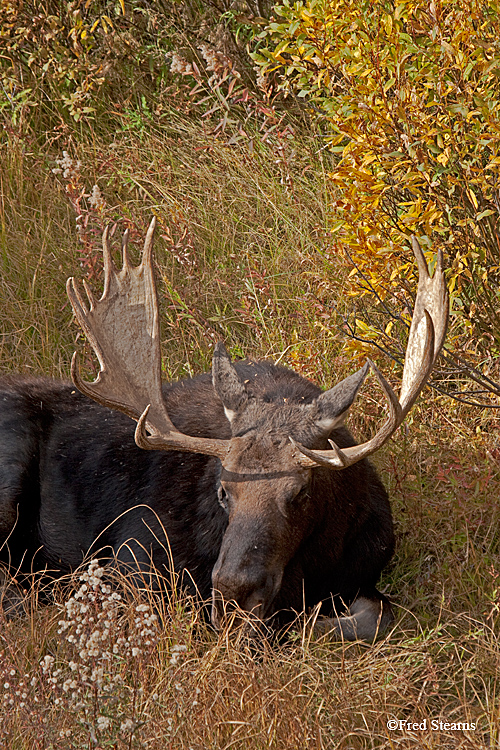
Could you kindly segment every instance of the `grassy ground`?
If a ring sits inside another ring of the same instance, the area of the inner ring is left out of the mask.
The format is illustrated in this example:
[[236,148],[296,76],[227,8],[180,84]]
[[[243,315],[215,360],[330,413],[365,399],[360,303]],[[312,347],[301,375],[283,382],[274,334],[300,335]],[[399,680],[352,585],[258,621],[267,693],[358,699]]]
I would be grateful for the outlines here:
[[[398,542],[396,555],[380,585],[393,600],[399,618],[388,638],[370,647],[312,639],[307,623],[299,622],[286,644],[263,644],[258,652],[241,638],[215,634],[204,625],[198,609],[177,598],[165,604],[165,613],[153,618],[152,602],[116,600],[93,570],[81,597],[68,603],[69,594],[61,590],[53,607],[34,608],[28,618],[0,623],[0,745],[9,749],[44,748],[254,749],[269,748],[499,748],[500,652],[497,639],[500,600],[499,527],[498,418],[442,399],[432,400],[428,391],[413,415],[375,459],[392,496]],[[324,177],[329,165],[314,139],[304,136],[283,150],[264,143],[234,147],[220,145],[196,126],[173,112],[168,128],[143,135],[122,127],[111,144],[89,139],[74,144],[64,165],[57,142],[47,149],[12,138],[1,153],[0,326],[0,370],[68,376],[71,354],[80,338],[63,290],[67,275],[87,275],[97,287],[100,280],[99,238],[105,223],[119,221],[117,231],[128,225],[138,246],[153,212],[157,217],[156,261],[162,283],[162,321],[165,377],[177,378],[209,367],[213,342],[224,337],[234,355],[270,356],[327,387],[355,367],[343,349],[342,318],[348,306],[342,286],[349,269],[328,245],[328,198]],[[367,386],[351,423],[360,439],[374,429],[382,416],[383,398]],[[387,728],[388,720],[427,723],[427,729]],[[398,381],[390,363],[378,360],[391,381]],[[459,722],[475,723],[475,729],[449,728]],[[105,622],[98,642],[92,634],[98,622]],[[101,192],[89,198],[95,183]],[[95,588],[96,602],[87,597]]]

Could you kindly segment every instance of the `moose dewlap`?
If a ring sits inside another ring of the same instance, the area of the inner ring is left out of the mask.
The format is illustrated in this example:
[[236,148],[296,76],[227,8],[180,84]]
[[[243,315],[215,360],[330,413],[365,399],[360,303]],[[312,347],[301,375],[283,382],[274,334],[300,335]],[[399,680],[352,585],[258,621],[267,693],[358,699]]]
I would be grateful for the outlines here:
[[[151,565],[167,575],[173,565],[183,582],[211,601],[211,622],[219,627],[227,606],[239,608],[257,621],[280,622],[322,602],[322,627],[345,639],[372,639],[393,621],[390,604],[376,589],[377,581],[395,546],[388,495],[367,457],[386,442],[405,417],[428,378],[444,341],[448,304],[440,255],[432,279],[416,239],[413,247],[419,269],[419,283],[399,400],[372,362],[325,392],[292,371],[265,361],[232,362],[222,343],[215,348],[211,373],[162,386],[157,299],[152,266],[153,221],[147,233],[141,265],[133,268],[128,260],[128,233],[122,238],[123,268],[118,272],[111,258],[107,229],[103,237],[105,283],[102,298],[97,302],[86,284],[88,306],[70,278],[67,291],[77,317],[100,361],[101,373],[93,384],[81,380],[76,354],[72,364],[73,384],[46,379],[7,377],[0,381],[0,560],[19,574],[48,569],[63,574],[78,566],[89,553],[107,556],[125,569],[146,573]],[[374,438],[358,446],[342,424],[371,366],[388,400],[388,418]]]

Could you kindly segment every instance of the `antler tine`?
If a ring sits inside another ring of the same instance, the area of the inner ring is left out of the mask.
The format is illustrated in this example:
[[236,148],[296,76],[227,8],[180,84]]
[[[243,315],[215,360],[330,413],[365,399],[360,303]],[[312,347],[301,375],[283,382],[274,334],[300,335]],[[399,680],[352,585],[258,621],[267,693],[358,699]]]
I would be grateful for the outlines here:
[[[102,352],[97,341],[94,337],[91,329],[88,324],[88,315],[92,312],[93,304],[95,307],[95,299],[91,292],[91,298],[88,293],[90,307],[89,311],[79,291],[75,278],[71,277],[67,279],[66,290],[75,315],[88,338],[91,342],[100,365],[102,371],[104,367],[104,361]],[[79,373],[79,368],[77,352],[75,352],[72,359],[71,370]]]
[[[446,333],[448,318],[448,294],[443,271],[443,260],[441,251],[438,251],[434,276],[430,276],[425,258],[417,239],[413,235],[412,240],[412,249],[417,262],[419,273],[417,292],[406,352],[400,397],[405,413],[411,408],[418,394],[415,390],[415,384],[421,377],[425,377],[424,384],[429,375],[443,345]],[[429,368],[427,375],[422,371],[423,365],[421,361],[427,353],[430,357]],[[427,351],[427,345],[430,345],[430,352]],[[433,341],[427,340],[432,335]]]
[[87,308],[76,284],[74,277],[68,277],[66,284],[66,291],[73,309],[78,318],[82,317],[83,319],[87,314]]
[[334,441],[328,440],[333,450],[327,451],[313,450],[307,448],[290,437],[289,438],[290,442],[296,450],[295,457],[298,462],[303,468],[313,468],[318,465],[326,468],[339,470],[345,468],[350,465],[348,458],[343,449],[339,448]]
[[104,287],[102,297],[103,300],[109,293],[110,284],[113,277],[116,273],[116,269],[113,262],[110,248],[109,239],[110,226],[108,224],[104,230],[102,240],[103,259],[104,271]]
[[[161,387],[161,359],[158,306],[153,267],[153,237],[156,222],[152,219],[146,236],[140,266],[132,266],[128,258],[128,233],[125,232],[122,242],[123,266],[119,272],[112,261],[108,226],[103,233],[103,251],[105,278],[103,295],[97,303],[88,285],[84,283],[90,306],[88,310],[73,278],[68,279],[67,292],[75,314],[99,360],[100,372],[93,383],[85,382],[81,377],[77,352],[73,358],[71,368],[73,381],[79,390],[102,405],[119,410],[139,421],[138,434],[142,446],[156,449],[189,451],[221,456],[227,451],[227,441],[195,438],[177,431],[166,410]],[[146,426],[151,434],[147,435]]]
[[412,249],[416,260],[419,273],[419,281],[422,279],[426,280],[430,278],[428,267],[425,257],[422,251],[419,243],[415,235],[411,235],[411,241]]
[[448,295],[443,270],[443,258],[440,250],[437,255],[434,276],[430,276],[425,257],[416,238],[412,236],[412,246],[419,272],[419,279],[415,304],[409,336],[403,372],[402,385],[399,400],[393,390],[373,363],[369,363],[377,377],[389,404],[389,415],[385,423],[372,439],[362,444],[341,449],[330,440],[333,451],[309,450],[298,444],[294,443],[303,455],[297,457],[302,466],[310,467],[318,464],[333,469],[340,469],[353,464],[376,451],[387,441],[404,419],[427,381],[444,342],[448,318]]
[[128,251],[129,237],[130,235],[128,227],[124,233],[122,237],[122,266],[124,269],[130,267],[130,259]]
[[143,251],[142,256],[141,266],[143,265],[151,267],[152,262],[153,248],[153,243],[154,235],[156,224],[156,217],[153,217],[151,221],[145,238]]
[[90,287],[85,279],[83,279],[83,284],[88,300],[90,307],[90,311],[92,311],[95,306],[96,302],[95,298],[92,291]]
[[137,422],[135,433],[135,441],[138,447],[142,448],[146,450],[152,450],[151,441],[151,436],[148,435],[146,426],[147,424],[147,419],[150,408],[150,405],[148,405],[143,412]]

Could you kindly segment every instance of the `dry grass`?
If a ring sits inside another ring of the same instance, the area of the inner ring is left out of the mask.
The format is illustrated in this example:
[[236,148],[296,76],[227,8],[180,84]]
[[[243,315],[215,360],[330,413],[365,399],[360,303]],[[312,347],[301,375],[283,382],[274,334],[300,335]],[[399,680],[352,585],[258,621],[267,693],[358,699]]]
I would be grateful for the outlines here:
[[[214,633],[206,624],[199,607],[178,597],[158,612],[157,602],[130,591],[129,581],[107,576],[95,561],[74,579],[75,592],[50,607],[33,609],[27,619],[2,621],[0,640],[0,737],[7,748],[197,748],[356,748],[426,747],[431,748],[494,748],[498,723],[497,689],[500,663],[497,640],[491,628],[474,618],[442,609],[433,627],[423,630],[415,624],[405,632],[399,623],[388,638],[372,646],[335,644],[327,639],[315,640],[308,623],[300,621],[284,643],[251,642],[240,633]],[[391,719],[427,724],[427,730],[388,730]],[[439,728],[439,723],[469,723],[470,731]]]
[[[345,261],[332,255],[327,229],[328,209],[322,151],[315,153],[315,141],[296,142],[292,178],[282,150],[274,151],[271,143],[250,154],[246,145],[228,149],[187,122],[171,123],[172,131],[133,142],[130,132],[117,133],[112,145],[80,142],[71,152],[73,167],[67,176],[51,173],[62,151],[25,154],[22,145],[14,140],[0,157],[4,192],[2,211],[2,298],[8,301],[0,315],[2,368],[13,370],[30,368],[40,372],[62,372],[63,362],[54,363],[51,353],[58,352],[68,362],[76,329],[70,329],[71,314],[61,290],[65,278],[79,269],[96,276],[101,231],[108,222],[119,221],[118,234],[126,225],[138,245],[154,212],[158,219],[156,256],[163,283],[162,292],[165,371],[169,378],[197,372],[209,365],[214,341],[224,337],[235,354],[280,357],[315,378],[333,379],[339,364],[340,335],[337,310],[345,275]],[[102,203],[92,207],[90,197],[94,183],[100,187]],[[81,232],[74,231],[76,217]]]
[[[0,745],[10,750],[88,748],[214,749],[311,748],[498,748],[500,651],[497,637],[500,612],[498,418],[463,407],[459,412],[445,399],[424,402],[376,460],[392,496],[399,548],[380,585],[393,598],[399,617],[390,637],[370,647],[313,639],[306,623],[300,622],[283,643],[252,643],[224,632],[216,635],[207,625],[199,606],[178,596],[161,605],[127,589],[127,581],[101,582],[73,580],[73,589],[89,586],[73,604],[66,589],[58,588],[54,605],[31,608],[29,616],[0,623]],[[117,132],[112,144],[82,141],[72,147],[73,166],[67,177],[52,174],[60,147],[42,151],[13,140],[0,155],[2,187],[0,254],[0,359],[2,371],[24,371],[67,376],[77,334],[63,290],[66,276],[87,273],[99,285],[98,238],[106,222],[120,220],[139,242],[152,213],[158,215],[157,262],[163,285],[164,368],[166,377],[178,377],[208,368],[214,340],[225,337],[233,353],[273,357],[327,386],[353,367],[342,351],[343,282],[347,270],[328,243],[328,203],[323,176],[327,169],[313,141],[294,142],[297,157],[286,159],[268,143],[254,149],[221,147],[197,127],[174,116],[167,130],[139,139],[129,131]],[[358,436],[370,432],[383,409],[376,391],[366,387],[353,423]],[[390,719],[427,722],[427,730],[387,729]],[[476,730],[431,729],[431,721],[476,723]],[[94,183],[99,185],[103,201],[92,204],[89,198]],[[392,380],[391,364],[380,362]]]

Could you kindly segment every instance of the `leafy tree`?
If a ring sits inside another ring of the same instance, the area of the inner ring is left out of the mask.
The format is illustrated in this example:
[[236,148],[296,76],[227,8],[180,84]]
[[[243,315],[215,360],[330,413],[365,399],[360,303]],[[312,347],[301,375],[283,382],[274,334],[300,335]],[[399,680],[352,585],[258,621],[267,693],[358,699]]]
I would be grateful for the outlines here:
[[500,257],[498,223],[500,207],[500,2],[472,0],[307,0],[296,2],[285,1],[275,9],[276,16],[263,32],[254,59],[268,76],[275,75],[282,90],[308,102],[318,119],[326,144],[338,157],[330,178],[332,189],[332,232],[336,244],[347,251],[354,265],[350,294],[362,309],[365,295],[377,295],[381,319],[360,318],[352,333],[359,339],[358,350],[374,340],[394,351],[394,334],[407,319],[407,295],[397,291],[401,277],[410,278],[414,269],[407,249],[410,235],[415,234],[430,257],[440,247],[448,258],[450,288],[455,313],[450,352],[460,367],[462,354],[486,374],[500,347]]

